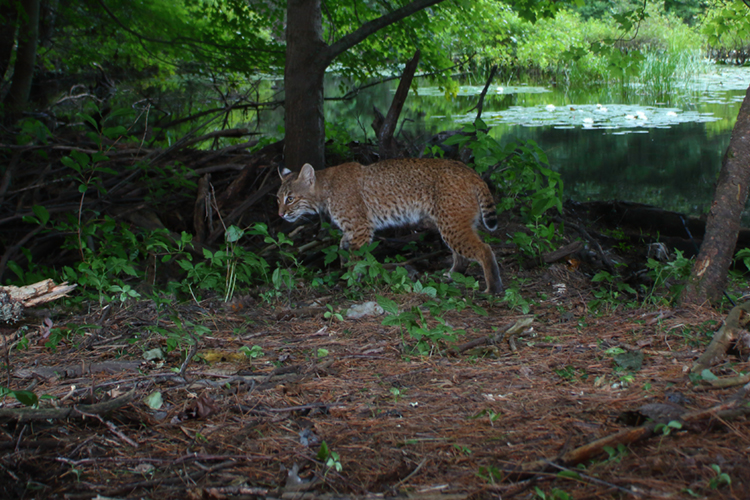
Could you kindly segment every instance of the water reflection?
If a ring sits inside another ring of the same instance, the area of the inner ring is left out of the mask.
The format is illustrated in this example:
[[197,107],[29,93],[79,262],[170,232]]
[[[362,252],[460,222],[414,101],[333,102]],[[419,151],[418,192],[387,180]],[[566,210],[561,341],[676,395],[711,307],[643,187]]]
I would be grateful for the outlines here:
[[[493,127],[491,134],[503,143],[518,140],[533,140],[547,152],[550,164],[563,175],[566,196],[579,201],[616,199],[646,203],[695,215],[705,213],[712,202],[714,183],[742,100],[750,82],[750,68],[721,68],[682,85],[666,102],[658,102],[638,88],[625,89],[595,88],[563,92],[556,88],[519,85],[498,85],[490,88],[482,117]],[[471,110],[482,87],[478,85],[463,85],[456,96],[446,98],[444,92],[436,87],[424,87],[411,94],[402,113],[405,120],[401,137],[422,146],[431,135],[440,131],[460,128],[461,124],[473,121],[476,112]],[[373,106],[387,112],[396,83],[390,89],[383,86],[362,93],[356,101],[331,103],[327,107],[327,121],[347,130],[357,140],[374,140],[374,133],[370,127]]]

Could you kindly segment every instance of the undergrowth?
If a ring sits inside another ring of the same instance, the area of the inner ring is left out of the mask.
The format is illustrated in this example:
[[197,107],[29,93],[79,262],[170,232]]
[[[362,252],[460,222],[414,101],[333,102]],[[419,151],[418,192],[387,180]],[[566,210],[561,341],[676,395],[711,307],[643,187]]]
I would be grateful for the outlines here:
[[[229,303],[236,295],[255,290],[260,300],[268,304],[292,306],[300,286],[330,294],[330,289],[342,283],[345,298],[354,302],[375,296],[387,315],[382,324],[399,327],[405,350],[422,355],[433,355],[464,332],[445,321],[446,312],[470,308],[480,315],[487,312],[475,303],[480,284],[473,278],[453,273],[449,280],[428,276],[416,279],[399,263],[405,259],[400,256],[386,266],[376,256],[377,242],[352,253],[333,245],[323,250],[325,268],[312,270],[302,265],[300,250],[292,239],[260,222],[245,228],[226,226],[220,249],[196,245],[189,233],[174,234],[165,229],[144,229],[92,210],[53,215],[46,207],[36,205],[24,221],[62,239],[61,248],[80,256],[78,261],[55,270],[33,262],[31,252],[23,251],[27,262],[8,262],[8,267],[16,276],[19,285],[50,277],[79,284],[79,293],[68,301],[72,306],[95,302],[100,306],[145,298],[153,301],[160,313],[171,316],[172,329],[156,327],[152,331],[164,337],[170,350],[194,343],[202,328],[174,315],[169,306],[174,299],[200,301],[209,297]],[[560,246],[563,230],[558,214],[562,213],[563,185],[560,175],[549,167],[545,153],[532,141],[502,145],[492,137],[486,124],[479,119],[447,142],[472,151],[474,162],[470,165],[503,195],[496,208],[519,222],[519,229],[502,239],[488,234],[484,239],[516,246],[518,260],[531,259],[541,263],[541,255]],[[592,281],[599,284],[590,306],[597,311],[612,310],[624,302],[661,305],[674,301],[691,263],[679,253],[667,264],[651,260],[647,264],[654,283],[652,288],[635,290],[619,276],[600,271]],[[110,173],[106,165],[108,144],[126,139],[127,129],[122,125],[108,126],[106,122],[90,136],[99,142],[101,152],[87,154],[73,151],[60,161],[68,170],[67,177],[79,185],[81,207],[86,196],[108,196],[104,177]],[[530,313],[535,299],[526,295],[522,282],[512,277],[502,298],[489,297],[490,304],[497,299],[523,314]],[[157,200],[166,188],[181,189],[194,185],[173,171],[174,181],[146,182]],[[421,304],[401,310],[395,297],[406,294],[423,297]],[[133,165],[134,174],[163,178],[164,171],[150,172],[148,165]],[[27,124],[27,141],[44,140],[43,129]],[[341,315],[330,307],[329,321]],[[341,236],[328,226],[334,240]],[[126,113],[109,115],[121,119]],[[81,119],[91,123],[90,116]]]

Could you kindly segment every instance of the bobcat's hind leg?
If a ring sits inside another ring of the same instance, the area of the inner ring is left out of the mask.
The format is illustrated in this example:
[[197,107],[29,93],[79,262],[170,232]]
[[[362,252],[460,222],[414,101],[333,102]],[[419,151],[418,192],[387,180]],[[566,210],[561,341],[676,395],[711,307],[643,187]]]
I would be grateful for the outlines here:
[[498,264],[494,253],[489,245],[483,243],[482,259],[480,260],[480,264],[482,265],[487,286],[486,293],[501,294],[503,291],[503,287]]
[[451,271],[456,270],[456,266],[466,263],[470,260],[477,261],[482,267],[487,287],[485,293],[499,294],[503,292],[503,287],[498,264],[495,256],[490,246],[482,241],[475,231],[464,233],[462,237],[458,237],[451,234],[449,235],[440,228],[441,235],[444,241],[454,253],[454,265]]

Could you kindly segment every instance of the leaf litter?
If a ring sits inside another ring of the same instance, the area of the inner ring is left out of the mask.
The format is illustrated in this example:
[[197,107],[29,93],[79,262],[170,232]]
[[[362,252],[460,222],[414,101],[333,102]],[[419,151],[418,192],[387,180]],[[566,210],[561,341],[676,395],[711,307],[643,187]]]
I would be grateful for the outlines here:
[[[629,412],[647,420],[715,407],[734,393],[733,389],[697,390],[686,374],[707,343],[723,316],[708,308],[659,311],[620,307],[601,314],[587,308],[588,288],[568,285],[565,296],[556,296],[545,274],[505,268],[528,280],[523,293],[553,296],[536,304],[531,325],[491,346],[437,350],[430,356],[410,355],[403,347],[415,343],[377,315],[329,322],[321,313],[299,316],[279,314],[290,305],[313,300],[313,291],[299,288],[287,302],[267,303],[248,297],[243,308],[212,300],[173,306],[181,317],[208,328],[182,378],[178,374],[186,349],[168,351],[164,337],[146,332],[143,325],[159,321],[149,300],[131,301],[103,316],[100,311],[67,318],[69,323],[101,326],[88,331],[85,345],[73,335],[62,339],[55,350],[31,335],[27,350],[10,350],[7,386],[31,388],[36,394],[65,398],[60,407],[100,403],[134,391],[132,401],[98,416],[34,421],[4,418],[1,497],[6,498],[248,498],[381,497],[400,493],[419,498],[535,497],[535,488],[550,495],[561,491],[573,498],[690,498],[743,498],[750,482],[750,424],[744,416],[729,420],[713,418],[672,426],[649,439],[609,448],[578,466],[557,465],[537,474],[519,473],[525,464],[555,460],[566,452],[637,425],[624,418]],[[466,331],[459,344],[494,335],[525,317],[500,302],[475,298],[489,314],[480,316],[469,308],[445,313],[446,323]],[[718,371],[750,371],[749,363],[730,358]],[[409,294],[392,296],[400,305],[418,303],[424,297]],[[235,357],[241,348],[257,346],[257,357]],[[163,349],[167,359],[143,357],[153,349]],[[22,407],[6,396],[1,411]],[[342,312],[353,304],[328,298]],[[715,466],[732,481],[719,485]],[[228,353],[205,361],[202,352]],[[121,361],[139,362],[136,371]],[[2,332],[10,340],[14,329]]]

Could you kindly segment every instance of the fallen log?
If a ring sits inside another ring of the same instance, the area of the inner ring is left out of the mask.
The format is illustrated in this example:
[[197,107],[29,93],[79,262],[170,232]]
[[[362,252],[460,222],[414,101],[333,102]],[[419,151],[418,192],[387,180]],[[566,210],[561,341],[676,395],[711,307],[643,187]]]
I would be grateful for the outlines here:
[[0,408],[0,421],[14,421],[21,422],[64,419],[94,415],[100,415],[108,413],[131,402],[135,395],[135,390],[132,390],[122,396],[108,401],[91,405],[81,405],[64,408],[48,408],[44,409],[34,408]]
[[57,286],[52,279],[48,279],[32,284],[21,287],[11,286],[0,287],[0,320],[11,323],[18,321],[21,317],[24,309],[55,300],[66,295],[78,285],[68,285],[65,281]]

